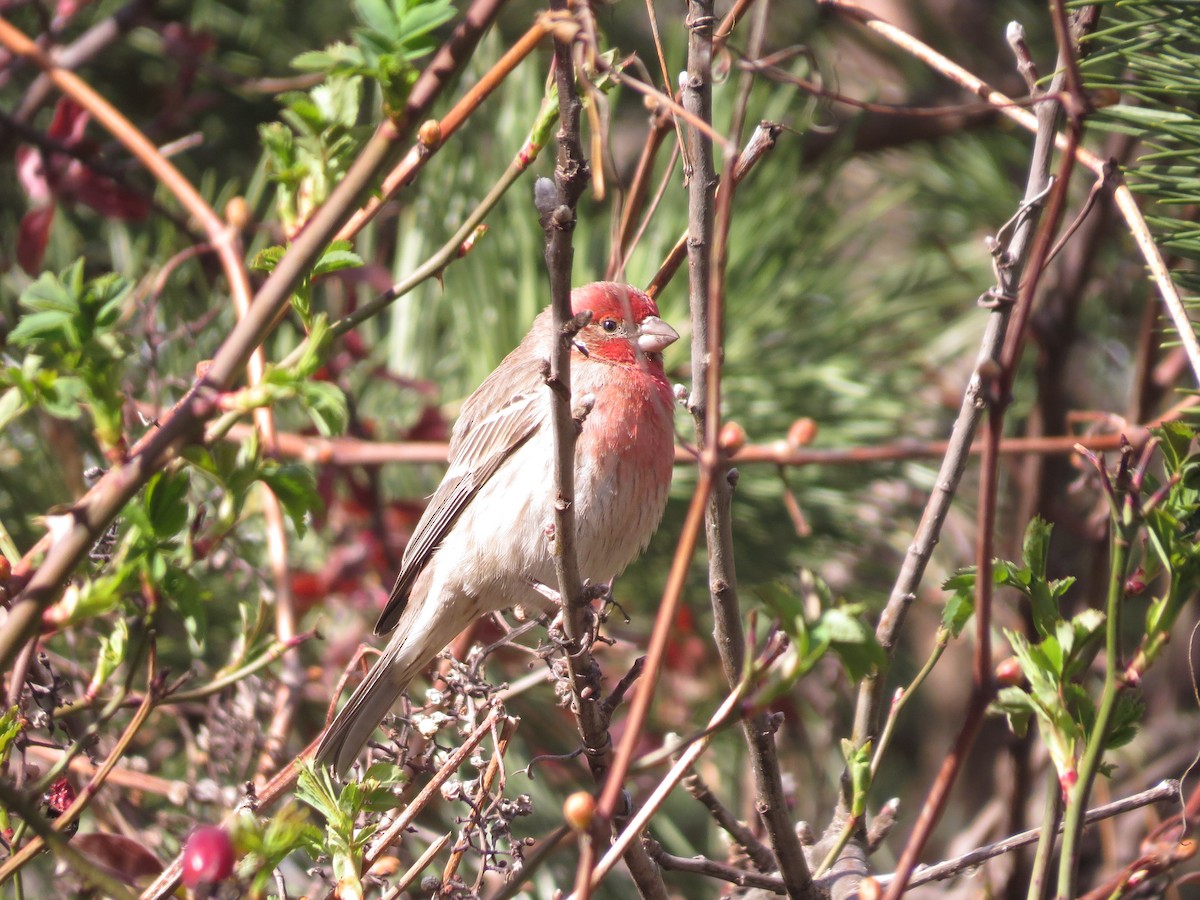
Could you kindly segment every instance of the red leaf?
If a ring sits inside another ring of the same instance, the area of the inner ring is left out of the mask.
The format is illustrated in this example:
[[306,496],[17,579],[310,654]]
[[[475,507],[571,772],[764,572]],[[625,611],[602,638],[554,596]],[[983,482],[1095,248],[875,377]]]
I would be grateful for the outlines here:
[[132,886],[141,886],[150,882],[163,871],[162,863],[149,849],[133,839],[117,834],[99,832],[77,835],[70,845],[108,874]]
[[19,182],[33,205],[45,205],[52,200],[52,189],[42,154],[36,148],[22,145],[16,149],[16,165]]
[[150,214],[150,205],[142,196],[93,171],[80,163],[73,163],[69,170],[68,185],[64,185],[64,194],[93,209],[105,217],[122,221],[140,221]]
[[82,141],[84,132],[90,119],[90,114],[70,98],[62,97],[56,105],[48,136],[67,146],[74,147],[79,145]]
[[61,28],[75,16],[81,8],[91,2],[91,0],[59,0],[55,5],[55,12],[53,22],[53,28],[56,30]]
[[55,213],[55,206],[51,204],[29,210],[22,219],[18,229],[16,256],[18,263],[27,274],[34,276],[40,273],[51,226]]

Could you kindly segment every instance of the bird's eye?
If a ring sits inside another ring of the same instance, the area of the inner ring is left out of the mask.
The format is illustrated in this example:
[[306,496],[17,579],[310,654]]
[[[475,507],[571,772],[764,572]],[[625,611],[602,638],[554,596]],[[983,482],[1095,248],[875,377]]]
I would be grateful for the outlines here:
[[600,324],[602,328],[605,332],[610,334],[614,333],[618,330],[619,322],[615,319],[610,317],[602,320]]

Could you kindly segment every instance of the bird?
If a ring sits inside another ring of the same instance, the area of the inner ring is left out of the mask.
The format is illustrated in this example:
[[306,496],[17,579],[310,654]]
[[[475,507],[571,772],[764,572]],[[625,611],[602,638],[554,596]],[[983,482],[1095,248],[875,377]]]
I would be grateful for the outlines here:
[[[314,754],[314,760],[344,775],[411,680],[462,630],[483,614],[518,605],[543,608],[555,578],[552,541],[554,519],[552,389],[547,380],[553,325],[549,307],[536,317],[528,334],[465,401],[451,436],[447,471],[410,536],[393,589],[375,627],[376,636],[391,633],[386,648],[326,730]],[[595,586],[612,581],[646,548],[665,510],[674,462],[674,393],[664,373],[662,351],[679,338],[651,297],[631,285],[599,281],[571,291],[573,315],[591,311],[591,318],[572,339],[570,378],[572,410],[586,409],[575,447],[575,508],[576,549],[581,577]]]

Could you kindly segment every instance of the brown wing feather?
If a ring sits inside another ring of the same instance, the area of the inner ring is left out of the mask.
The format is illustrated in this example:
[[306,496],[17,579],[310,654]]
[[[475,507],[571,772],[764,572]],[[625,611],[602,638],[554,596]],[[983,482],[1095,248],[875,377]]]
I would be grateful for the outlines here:
[[512,453],[528,440],[542,423],[547,407],[538,393],[545,389],[536,363],[537,353],[545,353],[546,337],[541,324],[545,316],[540,316],[527,337],[465,402],[450,443],[450,467],[413,532],[405,552],[400,570],[388,601],[375,626],[375,634],[388,633],[398,623],[416,579],[435,553],[448,531],[480,489]]

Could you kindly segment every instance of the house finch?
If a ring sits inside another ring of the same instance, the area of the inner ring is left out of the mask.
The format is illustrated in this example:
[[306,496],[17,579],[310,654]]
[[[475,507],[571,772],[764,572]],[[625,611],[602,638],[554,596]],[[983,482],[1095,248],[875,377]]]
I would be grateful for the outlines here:
[[[411,679],[462,629],[482,614],[519,604],[546,605],[546,597],[536,589],[555,579],[550,538],[554,516],[553,465],[554,447],[550,388],[545,384],[544,368],[553,333],[550,309],[537,316],[529,333],[465,402],[450,441],[449,468],[409,540],[397,580],[374,631],[378,634],[394,631],[381,657],[325,732],[315,759],[345,772]],[[575,336],[571,364],[572,408],[592,400],[575,449],[575,496],[576,546],[581,577],[597,585],[615,577],[643,550],[662,519],[673,467],[673,394],[664,374],[661,351],[679,337],[660,317],[653,299],[632,287],[613,283],[595,283],[572,292],[573,312],[592,311],[592,320]]]

